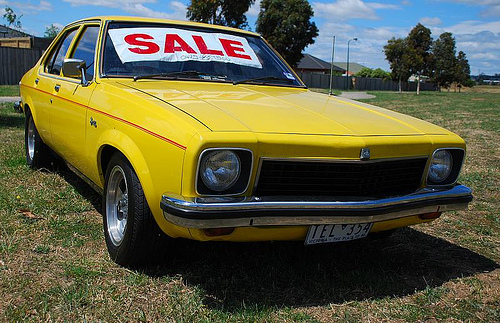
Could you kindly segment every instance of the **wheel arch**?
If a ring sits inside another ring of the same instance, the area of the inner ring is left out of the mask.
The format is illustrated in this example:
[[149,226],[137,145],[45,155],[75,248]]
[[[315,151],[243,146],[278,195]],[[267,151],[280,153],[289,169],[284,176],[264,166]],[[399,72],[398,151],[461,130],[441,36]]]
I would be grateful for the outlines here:
[[105,176],[109,161],[114,153],[119,153],[123,155],[130,164],[136,173],[143,187],[143,189],[147,198],[153,190],[153,184],[147,164],[142,154],[140,149],[130,137],[115,129],[113,129],[103,133],[99,141],[97,156],[97,165],[101,187],[104,187]]

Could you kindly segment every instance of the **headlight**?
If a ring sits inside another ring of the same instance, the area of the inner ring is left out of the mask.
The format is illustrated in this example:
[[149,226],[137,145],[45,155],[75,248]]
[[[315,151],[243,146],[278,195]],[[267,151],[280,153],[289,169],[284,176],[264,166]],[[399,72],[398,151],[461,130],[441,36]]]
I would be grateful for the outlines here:
[[453,159],[451,153],[447,150],[439,150],[434,152],[429,169],[428,178],[432,183],[439,184],[445,181],[451,173],[453,165]]
[[218,192],[224,191],[232,187],[237,181],[241,172],[241,164],[240,159],[237,154],[229,150],[213,150],[215,151],[210,151],[203,155],[203,157],[201,161],[199,170],[201,179],[206,186],[211,190]]

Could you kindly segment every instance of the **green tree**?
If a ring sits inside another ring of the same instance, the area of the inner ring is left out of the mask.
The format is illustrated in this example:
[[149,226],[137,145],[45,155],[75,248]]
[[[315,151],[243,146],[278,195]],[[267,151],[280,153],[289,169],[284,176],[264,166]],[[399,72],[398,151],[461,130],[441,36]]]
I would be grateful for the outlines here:
[[389,73],[385,71],[380,68],[378,68],[373,70],[370,77],[375,78],[386,79],[390,79],[390,73]]
[[244,14],[255,1],[256,0],[192,0],[187,9],[186,15],[189,20],[238,28],[248,28],[247,18]]
[[55,38],[59,32],[60,30],[61,29],[53,24],[49,25],[51,26],[46,27],[46,29],[44,35],[45,38]]
[[3,16],[4,19],[7,20],[8,24],[9,27],[13,27],[17,29],[22,29],[22,25],[20,20],[22,16],[23,15],[18,16],[14,13],[13,9],[9,7],[5,7],[5,12]]
[[311,22],[314,13],[312,8],[307,0],[262,0],[260,12],[257,21],[257,32],[267,39],[271,44],[285,59],[290,65],[295,66],[303,57],[302,52],[306,46],[314,43],[314,39],[318,34],[318,29],[313,21]]
[[457,62],[455,68],[455,72],[454,79],[457,84],[458,89],[459,87],[459,93],[462,86],[473,87],[474,83],[470,78],[470,67],[465,53],[461,51],[460,50],[457,56]]
[[368,77],[366,78],[372,77],[372,72],[374,71],[370,68],[364,67],[359,72],[355,74],[355,76],[360,77]]
[[399,90],[400,94],[402,92],[402,88],[401,84],[403,80],[407,81],[410,75],[410,56],[408,52],[407,44],[406,39],[400,38],[397,39],[393,37],[388,42],[384,47],[384,52],[386,56],[386,60],[389,62],[391,70],[391,76],[393,80],[398,80]]
[[432,43],[431,30],[419,23],[410,31],[410,32],[406,40],[407,46],[407,50],[409,57],[409,70],[411,74],[417,76],[417,95],[420,91],[420,78],[424,75],[429,75],[431,69],[432,63],[431,47]]
[[390,73],[387,72],[379,68],[375,69],[373,69],[365,67],[355,74],[355,76],[359,77],[376,78],[386,79],[390,79]]
[[450,32],[446,32],[441,34],[437,40],[432,44],[432,54],[434,58],[432,67],[434,71],[433,74],[433,81],[437,84],[439,89],[443,87],[448,89],[455,80],[457,72],[457,59],[455,56],[456,49],[455,40]]

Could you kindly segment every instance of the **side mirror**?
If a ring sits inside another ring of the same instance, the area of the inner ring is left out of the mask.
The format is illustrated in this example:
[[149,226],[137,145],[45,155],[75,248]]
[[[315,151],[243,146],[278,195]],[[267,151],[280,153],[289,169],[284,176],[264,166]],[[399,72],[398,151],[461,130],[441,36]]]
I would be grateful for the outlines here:
[[86,78],[86,64],[84,60],[71,58],[69,59],[65,59],[63,62],[62,71],[64,76],[81,79],[81,84],[84,86],[88,86],[89,83]]

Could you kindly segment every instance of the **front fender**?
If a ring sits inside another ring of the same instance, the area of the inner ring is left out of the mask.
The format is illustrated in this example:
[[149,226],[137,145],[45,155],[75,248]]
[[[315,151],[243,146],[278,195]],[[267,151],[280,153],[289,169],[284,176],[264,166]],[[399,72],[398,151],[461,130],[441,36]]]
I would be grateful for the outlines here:
[[[103,153],[107,147],[111,147],[124,155],[130,163],[135,171],[141,184],[149,206],[156,221],[161,229],[167,234],[172,237],[190,237],[189,230],[172,224],[166,221],[161,210],[160,205],[162,193],[165,188],[169,187],[181,193],[181,186],[182,170],[184,155],[184,151],[176,147],[157,139],[149,137],[143,138],[138,134],[132,137],[114,128],[110,128],[102,132],[98,140],[97,149],[94,159],[98,166],[98,174],[96,174],[96,180],[100,187],[104,188],[105,175],[102,166]],[[139,146],[137,143],[143,143]]]

